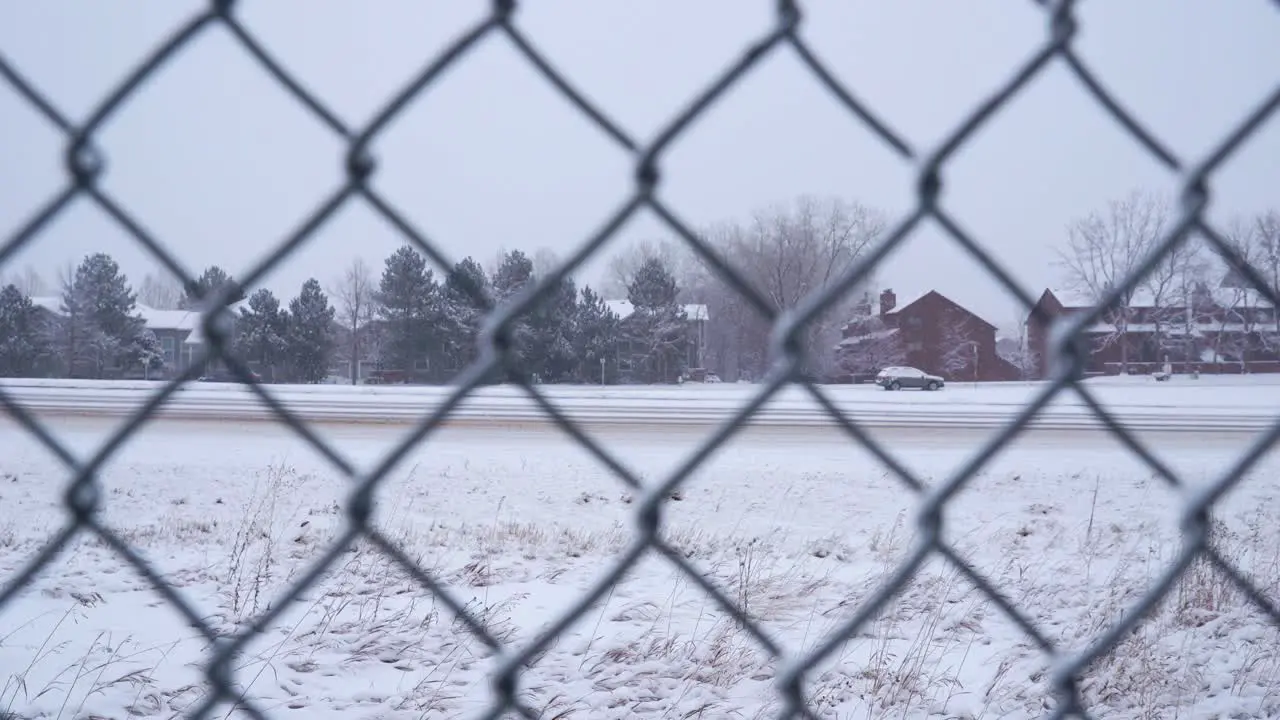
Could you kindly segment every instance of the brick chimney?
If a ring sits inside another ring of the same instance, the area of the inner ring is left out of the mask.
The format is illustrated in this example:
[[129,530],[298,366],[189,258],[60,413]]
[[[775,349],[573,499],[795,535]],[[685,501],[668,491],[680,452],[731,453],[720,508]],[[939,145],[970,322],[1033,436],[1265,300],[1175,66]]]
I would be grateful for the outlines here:
[[896,306],[896,294],[890,289],[885,289],[880,295],[880,314],[884,315],[894,310]]

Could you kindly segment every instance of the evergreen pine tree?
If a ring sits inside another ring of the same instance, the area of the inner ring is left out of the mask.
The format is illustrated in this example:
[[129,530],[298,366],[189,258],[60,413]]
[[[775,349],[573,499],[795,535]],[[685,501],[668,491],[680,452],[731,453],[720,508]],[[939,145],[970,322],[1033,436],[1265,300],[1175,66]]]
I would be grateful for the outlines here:
[[687,317],[683,307],[678,301],[679,288],[674,278],[663,262],[656,257],[649,257],[637,270],[628,286],[628,299],[634,310],[623,322],[626,337],[632,344],[631,371],[632,379],[641,382],[672,382],[684,371],[688,344]]
[[306,383],[318,383],[326,377],[334,344],[333,326],[336,310],[329,303],[327,296],[316,279],[311,278],[304,283],[298,296],[291,300],[289,310],[288,352],[295,381]]
[[608,305],[605,300],[588,286],[583,286],[576,310],[576,329],[574,352],[578,365],[578,381],[590,384],[605,382],[611,384],[617,382],[617,356],[621,330],[619,317]]
[[[535,281],[532,260],[520,250],[514,250],[504,254],[491,280],[495,303],[507,302]],[[509,371],[531,381],[535,363],[531,358],[532,340],[529,319],[527,313],[514,319],[510,332],[512,344],[507,360]]]
[[439,334],[436,327],[440,316],[441,290],[423,256],[410,246],[406,245],[399,248],[386,259],[377,294],[378,312],[384,327],[383,342],[380,349],[379,363],[384,369],[402,370],[408,379],[414,376],[418,361],[425,360],[432,365],[431,375],[435,374],[436,369],[431,361],[439,358]]
[[525,337],[527,346],[524,350],[528,372],[543,382],[559,383],[571,380],[577,365],[575,346],[577,327],[577,293],[576,284],[572,278],[564,278],[554,291],[540,301],[526,316],[528,332]]
[[145,323],[142,317],[136,314],[136,296],[115,261],[104,252],[87,255],[76,269],[70,284],[64,288],[62,309],[66,315],[65,330],[67,360],[71,365],[72,375],[87,371],[93,377],[103,377],[107,370],[134,365],[149,353],[150,344],[144,335]]
[[504,254],[494,274],[491,282],[496,303],[504,302],[518,293],[534,281],[534,270],[532,260],[520,250],[514,250]]
[[236,323],[235,352],[249,362],[257,364],[259,374],[271,383],[277,380],[277,370],[288,361],[288,339],[289,325],[288,312],[281,309],[279,301],[270,290],[261,287],[249,297],[247,310],[242,308]]
[[16,285],[10,284],[0,289],[0,377],[31,377],[36,375],[42,362],[47,358],[50,350],[48,337],[42,325],[39,309]]
[[444,284],[444,303],[440,333],[442,340],[453,366],[460,369],[475,360],[478,351],[477,337],[486,312],[483,299],[491,296],[488,281],[483,269],[474,259],[468,257],[457,263]]
[[188,291],[184,293],[181,303],[181,309],[197,310],[201,308],[201,298],[212,298],[225,286],[231,286],[231,294],[227,301],[228,305],[240,302],[245,299],[245,292],[238,285],[233,278],[217,265],[212,265],[204,270],[202,274],[195,280],[200,295],[195,295]]

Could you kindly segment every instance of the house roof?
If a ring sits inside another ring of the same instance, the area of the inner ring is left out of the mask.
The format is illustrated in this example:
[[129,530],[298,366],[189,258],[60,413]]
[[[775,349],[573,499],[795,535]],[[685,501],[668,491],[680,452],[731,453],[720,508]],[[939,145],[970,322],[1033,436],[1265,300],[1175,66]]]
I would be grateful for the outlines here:
[[[1255,307],[1271,307],[1272,305],[1263,293],[1251,287],[1228,287],[1208,287],[1209,295],[1213,302],[1221,307],[1232,308]],[[1080,292],[1049,288],[1045,291],[1052,293],[1066,309],[1082,309],[1092,307],[1095,301]],[[1158,307],[1169,303],[1157,303],[1154,295],[1147,288],[1139,288],[1134,291],[1129,307],[1137,309]]]
[[1080,308],[1092,305],[1092,300],[1082,293],[1064,288],[1046,288],[1045,292],[1052,295],[1066,308]]
[[1209,293],[1215,304],[1225,308],[1271,308],[1272,304],[1261,291],[1251,287],[1218,287],[1209,289]]
[[[161,310],[139,303],[135,307],[135,311],[143,320],[147,329],[154,330],[185,331],[189,333],[185,341],[188,344],[197,344],[203,342],[200,326],[201,316],[200,312],[189,310]],[[33,304],[59,316],[65,316],[62,296],[34,296],[30,298]],[[231,305],[232,310],[249,307],[245,301]]]
[[890,338],[898,334],[899,328],[883,328],[870,332],[856,335],[852,335],[841,340],[835,347],[837,349],[854,346],[863,342]]
[[[1128,323],[1125,327],[1125,332],[1133,335],[1161,333],[1166,336],[1189,335],[1200,336],[1206,333],[1242,333],[1255,332],[1273,327],[1270,323],[1255,322],[1251,323],[1212,321],[1195,322],[1189,326],[1180,322],[1154,323]],[[1119,326],[1113,323],[1098,322],[1088,326],[1085,332],[1096,334],[1110,334],[1119,332]]]
[[[894,308],[884,314],[894,314],[912,305],[934,291],[930,290],[928,291],[923,291],[911,294],[896,294]],[[882,310],[883,306],[879,304],[879,308]]]
[[[1093,306],[1096,300],[1089,293],[1065,288],[1048,288],[1047,291],[1052,293],[1065,308],[1079,309]],[[1139,287],[1133,290],[1129,306],[1133,308],[1153,307],[1157,305],[1154,295],[1147,288]]]
[[[630,301],[624,300],[606,300],[606,306],[621,318],[625,318],[629,316],[633,313],[634,309]],[[706,304],[685,304],[683,307],[689,320],[707,320],[709,315]]]
[[161,310],[140,304],[136,306],[136,313],[141,316],[149,329],[156,330],[169,330],[190,331],[195,330],[199,325],[201,315],[197,312],[186,310]]
[[967,314],[972,318],[985,325],[995,329],[994,325],[988,321],[967,308],[935,290],[930,290],[913,297],[908,301],[896,306],[894,310],[885,314],[892,315],[899,314],[916,303],[930,296],[935,295],[946,303]]
[[[194,320],[194,324],[184,343],[190,345],[203,344],[205,340],[201,326],[202,318],[201,314],[196,312],[190,313]],[[238,318],[241,312],[252,311],[246,299],[227,306],[233,317]],[[187,312],[185,311],[154,311],[157,312]]]

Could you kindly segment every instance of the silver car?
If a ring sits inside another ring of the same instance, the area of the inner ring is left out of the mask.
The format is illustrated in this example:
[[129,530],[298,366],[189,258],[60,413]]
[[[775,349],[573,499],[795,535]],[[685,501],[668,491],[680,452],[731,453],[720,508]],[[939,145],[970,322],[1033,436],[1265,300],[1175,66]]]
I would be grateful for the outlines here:
[[926,373],[916,368],[899,366],[885,368],[878,373],[874,382],[886,390],[897,390],[905,388],[912,388],[933,391],[939,390],[945,386],[944,378]]

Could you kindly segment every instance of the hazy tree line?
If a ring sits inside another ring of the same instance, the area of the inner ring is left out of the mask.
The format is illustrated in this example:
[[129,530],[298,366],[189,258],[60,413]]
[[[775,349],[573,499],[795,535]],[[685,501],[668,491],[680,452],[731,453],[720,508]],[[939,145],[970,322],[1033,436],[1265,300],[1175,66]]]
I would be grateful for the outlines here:
[[78,266],[65,270],[61,279],[60,322],[50,324],[27,292],[42,289],[42,282],[32,272],[0,288],[0,375],[11,376],[46,374],[100,378],[120,367],[136,367],[144,373],[162,367],[163,357],[158,339],[146,326],[145,319],[135,312],[136,296],[111,256],[99,253],[86,256]]
[[[36,274],[29,271],[0,285],[0,377],[41,376],[88,378],[147,377],[166,368],[165,352],[154,330],[149,327],[141,307],[165,310],[199,310],[211,293],[229,286],[231,304],[245,299],[232,278],[216,265],[206,269],[187,292],[177,282],[159,283],[151,276],[136,292],[114,259],[106,253],[92,253],[62,275],[56,295],[44,295],[49,290]],[[272,297],[254,294],[259,302],[267,299],[274,325],[271,332],[281,341],[277,361],[285,377],[314,382],[323,376],[331,347],[328,338],[334,312],[318,282],[309,279],[284,311]],[[253,321],[236,323],[232,344],[237,351],[253,346]],[[35,297],[53,299],[49,305],[36,305]],[[175,336],[174,358],[182,350]],[[256,317],[255,313],[242,311],[242,317]]]
[[[393,382],[446,382],[477,357],[480,326],[489,310],[538,282],[535,261],[518,249],[504,253],[489,274],[473,258],[466,258],[440,277],[417,250],[405,245],[386,258],[379,277],[359,258],[325,289],[313,277],[285,304],[265,287],[247,293],[217,265],[206,269],[188,293],[175,281],[147,274],[135,291],[114,260],[103,252],[89,256],[63,279],[55,307],[40,307],[32,300],[46,291],[37,274],[28,271],[4,282],[0,295],[0,376],[144,377],[165,367],[164,351],[141,311],[141,306],[164,310],[201,310],[206,299],[227,288],[227,303],[235,305],[231,350],[269,382],[321,382],[338,366],[354,383],[363,362]],[[661,258],[649,257],[631,271],[623,288],[632,310],[623,319],[589,286],[578,287],[572,278],[564,278],[546,298],[515,319],[511,332],[512,346],[500,380],[516,376],[542,382],[672,382],[688,371],[690,333],[679,285]],[[540,261],[547,266],[555,259],[544,255]]]
[[[287,305],[266,289],[233,293],[233,301],[245,300],[236,312],[234,350],[268,380],[315,382],[337,364],[354,378],[357,358],[388,374],[419,382],[444,382],[476,358],[476,337],[487,308],[521,292],[557,261],[545,250],[530,256],[518,250],[503,253],[488,273],[471,257],[442,273],[408,246],[387,256],[379,274],[357,260],[324,288],[311,279]],[[568,277],[545,300],[516,320],[509,371],[547,382],[671,382],[697,362],[730,380],[760,378],[768,370],[771,323],[681,241],[670,239],[636,243],[613,252],[601,293]],[[792,309],[809,294],[830,286],[867,252],[884,228],[883,215],[855,202],[803,197],[791,204],[762,209],[745,221],[720,223],[705,229],[700,235],[780,312]],[[137,303],[159,309],[198,308],[199,295],[188,295],[178,283],[161,275],[145,275],[134,290],[107,255],[92,261],[109,264],[119,286],[106,304],[116,316],[136,319],[130,324],[96,317],[91,322],[117,341],[115,366],[133,364],[151,345],[135,310]],[[834,350],[866,284],[842,294],[841,300],[807,329],[808,373],[821,379],[838,372]],[[52,369],[31,358],[52,357],[56,347],[87,344],[81,335],[52,342],[51,333],[19,332],[33,348],[11,341],[3,356],[21,357],[3,368],[4,373],[71,373],[70,368]],[[16,298],[45,294],[39,277],[29,272],[6,279],[14,288],[1,313],[16,314],[13,327],[29,325],[37,313]],[[693,354],[685,305],[705,305],[709,320],[703,324],[699,352]],[[204,290],[235,283],[222,269],[212,266],[200,278]],[[628,299],[633,310],[624,319],[610,310],[605,298]],[[65,310],[76,313],[65,281],[59,289]],[[164,356],[151,354],[146,369],[162,369]]]
[[[34,272],[11,274],[0,283],[0,373],[104,375],[112,368],[162,369],[164,359],[136,309],[138,304],[163,309],[198,308],[203,293],[230,285],[236,306],[232,348],[270,381],[318,382],[336,368],[354,380],[357,362],[411,382],[446,382],[476,358],[478,332],[489,308],[522,292],[557,263],[549,252],[504,251],[488,270],[469,257],[443,272],[407,245],[391,253],[376,271],[358,259],[324,286],[310,278],[287,303],[265,288],[244,292],[217,266],[205,269],[194,294],[162,276],[146,275],[134,290],[109,256],[95,253],[62,274],[56,290],[63,319],[54,331],[41,328],[31,296],[51,294]],[[681,239],[656,239],[614,249],[599,291],[568,278],[514,323],[508,372],[547,382],[672,382],[696,363],[728,380],[758,379],[768,371],[773,324]],[[777,314],[793,309],[806,297],[831,287],[873,249],[887,225],[883,214],[855,201],[801,197],[789,204],[759,209],[747,219],[714,224],[698,232],[708,246],[763,296]],[[1114,331],[1102,341],[1122,341],[1139,306],[1145,323],[1156,322],[1160,347],[1191,360],[1192,348],[1182,340],[1188,325],[1245,324],[1250,333],[1218,333],[1207,340],[1225,355],[1247,353],[1235,343],[1280,350],[1280,328],[1275,317],[1243,312],[1260,297],[1242,284],[1223,283],[1225,266],[1203,241],[1190,237],[1107,313]],[[1153,195],[1135,192],[1083,217],[1068,221],[1056,258],[1066,287],[1096,301],[1137,267],[1166,232],[1172,217],[1166,205]],[[874,278],[850,288],[805,331],[806,373],[819,380],[902,361],[904,354],[873,310]],[[1233,222],[1223,229],[1235,250],[1273,284],[1280,282],[1280,213],[1273,211]],[[948,328],[943,371],[962,374],[976,356],[975,343],[958,320]],[[1029,373],[1035,365],[1022,338],[1001,349],[1003,358]],[[693,353],[685,305],[705,305],[707,315]],[[885,338],[846,353],[836,351],[845,333]],[[634,309],[625,319],[612,312],[605,298],[628,298]]]
[[[373,358],[383,375],[414,382],[446,382],[475,360],[479,351],[478,336],[483,322],[492,309],[532,287],[556,259],[545,254],[537,261],[519,249],[503,253],[490,273],[471,257],[463,259],[440,278],[421,253],[406,245],[388,256],[377,279],[361,261],[354,262],[334,285],[344,340],[339,351],[343,358]],[[601,294],[567,276],[531,308],[518,316],[510,329],[511,344],[500,380],[518,377],[545,383],[673,382],[687,370],[690,335],[676,280],[661,259],[654,257],[636,267],[625,280],[623,291],[633,310],[625,319],[614,312]],[[347,363],[354,374],[355,363]]]
[[[531,257],[518,250],[503,253],[488,273],[471,257],[442,273],[407,246],[387,257],[379,274],[357,260],[325,288],[312,279],[286,304],[264,289],[254,290],[237,314],[234,349],[274,380],[317,381],[335,361],[355,370],[354,357],[421,382],[443,382],[475,358],[477,333],[489,302],[501,302],[521,291],[556,263],[554,255],[542,250]],[[690,363],[684,304],[705,305],[709,319],[702,328],[698,361],[728,380],[761,378],[768,370],[772,324],[681,239],[656,239],[615,250],[599,293],[570,279],[514,325],[511,371],[552,382],[601,382],[602,358],[605,382],[664,382],[678,377]],[[57,287],[66,320],[55,333],[30,330],[37,311],[21,298],[49,294],[38,275],[28,270],[4,278],[0,307],[0,373],[53,372],[99,375],[121,364],[155,370],[162,361],[135,310],[135,302],[161,309],[197,307],[198,298],[164,276],[146,275],[134,290],[109,256],[97,253],[62,274]],[[700,231],[700,237],[779,312],[793,309],[808,295],[828,288],[861,260],[880,238],[885,227],[884,214],[854,201],[802,197],[790,204],[760,209],[746,219],[715,224]],[[1190,328],[1217,322],[1246,332],[1217,333],[1207,340],[1223,356],[1245,357],[1250,351],[1280,351],[1280,328],[1275,317],[1251,312],[1260,295],[1241,283],[1222,283],[1230,274],[1204,241],[1190,237],[1107,312],[1110,331],[1100,342],[1119,343],[1123,364],[1128,362],[1130,325],[1140,313],[1164,353],[1189,361],[1196,348],[1184,340]],[[1134,270],[1167,232],[1172,215],[1163,199],[1135,191],[1100,210],[1069,221],[1055,256],[1066,288],[1094,303]],[[869,278],[847,292],[806,330],[807,373],[821,379],[902,361],[903,354],[868,302],[874,282]],[[1233,249],[1273,285],[1280,283],[1280,213],[1271,211],[1233,221],[1224,229]],[[960,373],[974,355],[973,342],[961,322],[948,327],[945,370]],[[1027,372],[1035,364],[1020,338],[1001,355]],[[847,326],[852,334],[885,338],[844,353],[835,351]],[[211,266],[199,278],[203,291],[234,282],[221,269]],[[604,297],[630,299],[636,311],[625,320],[610,311]]]

